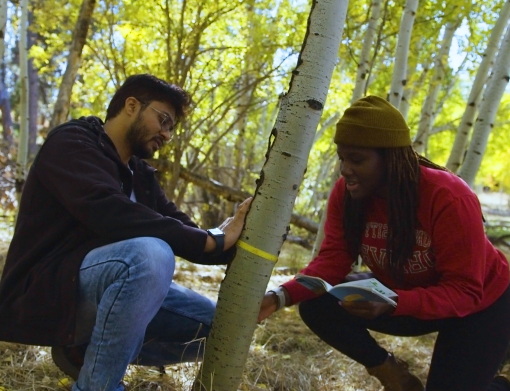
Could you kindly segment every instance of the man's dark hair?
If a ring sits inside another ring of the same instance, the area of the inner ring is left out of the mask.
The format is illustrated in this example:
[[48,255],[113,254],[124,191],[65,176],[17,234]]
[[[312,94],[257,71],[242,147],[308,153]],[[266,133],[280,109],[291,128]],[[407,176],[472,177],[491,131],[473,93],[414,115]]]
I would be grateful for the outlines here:
[[124,106],[127,98],[133,97],[140,101],[145,106],[149,105],[152,101],[160,101],[171,105],[175,110],[177,122],[185,116],[191,104],[191,99],[188,93],[178,86],[171,84],[152,75],[147,74],[130,75],[115,93],[108,107],[105,121],[114,118],[120,113]]

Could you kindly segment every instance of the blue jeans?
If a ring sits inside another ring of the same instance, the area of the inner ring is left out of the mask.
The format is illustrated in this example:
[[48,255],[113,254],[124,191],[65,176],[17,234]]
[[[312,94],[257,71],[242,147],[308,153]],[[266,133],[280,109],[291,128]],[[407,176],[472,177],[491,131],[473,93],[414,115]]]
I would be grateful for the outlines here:
[[204,338],[208,335],[215,309],[214,302],[190,290],[172,282],[175,264],[174,254],[167,243],[157,238],[143,237],[118,242],[92,250],[84,259],[80,271],[80,286],[75,338],[75,345],[88,343],[83,366],[77,381],[73,386],[72,391],[120,391],[124,389],[120,382],[129,363],[158,366],[200,359],[203,348]]

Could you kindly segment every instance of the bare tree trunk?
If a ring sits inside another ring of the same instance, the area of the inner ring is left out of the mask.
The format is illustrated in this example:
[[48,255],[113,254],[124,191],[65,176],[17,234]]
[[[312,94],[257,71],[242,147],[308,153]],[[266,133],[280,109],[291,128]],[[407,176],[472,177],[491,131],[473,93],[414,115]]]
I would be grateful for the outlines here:
[[67,64],[60,87],[52,118],[50,122],[50,129],[66,121],[69,111],[72,90],[80,65],[80,61],[82,53],[86,40],[96,0],[83,0],[73,34],[73,39],[67,60]]
[[399,109],[404,87],[406,84],[407,62],[410,40],[419,0],[407,0],[403,14],[400,26],[396,51],[394,68],[392,78],[388,99],[391,104]]
[[436,106],[439,93],[445,73],[445,70],[448,66],[448,58],[454,34],[462,20],[454,22],[448,22],[446,25],[440,49],[435,58],[433,73],[427,95],[422,109],[417,132],[413,142],[413,147],[418,153],[423,154],[426,152],[429,135],[435,119],[437,115]]
[[1,65],[0,72],[0,109],[2,112],[2,124],[3,128],[2,135],[3,142],[2,149],[6,152],[8,151],[13,142],[12,135],[12,120],[10,110],[9,94],[4,83],[5,77],[5,63],[4,59],[5,45],[5,36],[7,20],[7,0],[0,0],[0,61]]
[[[410,86],[409,87],[408,83],[404,89],[402,98],[399,109],[403,117],[407,120],[410,104],[416,92],[421,90],[423,84],[424,84],[428,71],[430,67],[431,57],[428,57],[425,62],[421,66],[422,70],[420,76],[417,81]],[[412,75],[416,73],[418,63],[416,63],[413,69],[407,69],[407,80],[409,80]],[[422,50],[423,42],[419,41],[416,46],[413,50],[417,53]]]
[[0,0],[0,58],[3,60],[5,48],[5,38],[7,19],[7,0]]
[[[33,60],[31,57],[28,61],[28,75],[29,89],[28,104],[29,108],[28,141],[28,155],[30,159],[36,154],[36,143],[38,132],[37,119],[38,121],[38,109],[39,87],[39,79],[37,71],[34,67]],[[35,42],[35,33],[31,31],[28,31],[28,51]],[[33,25],[33,13],[31,11],[29,17],[29,25]]]
[[38,118],[38,108],[39,86],[39,80],[37,70],[34,68],[32,59],[29,59],[28,64],[29,97],[28,106],[29,106],[28,145],[28,154],[31,158],[35,155],[37,148],[36,144],[38,133],[38,126],[37,122]]
[[491,33],[486,50],[485,50],[468,98],[466,107],[457,131],[453,147],[445,167],[456,173],[462,163],[468,142],[469,135],[475,119],[482,96],[482,92],[484,87],[487,82],[489,71],[492,65],[502,35],[510,17],[510,0],[507,0]]
[[502,97],[510,77],[510,27],[508,27],[505,37],[500,46],[498,54],[495,62],[494,73],[485,91],[480,107],[480,112],[475,124],[472,138],[468,148],[465,161],[461,167],[458,175],[465,180],[469,186],[473,186],[475,179],[485,152],[489,136],[494,124],[494,120]]
[[272,134],[274,138],[267,155],[267,160],[262,170],[255,196],[238,244],[237,253],[221,285],[216,315],[206,347],[204,362],[194,386],[195,390],[204,390],[236,391],[239,384],[253,334],[261,301],[282,244],[288,232],[288,226],[298,188],[304,174],[309,153],[326,98],[333,70],[336,62],[347,9],[347,0],[325,0],[313,2],[304,44],[290,83],[289,92],[285,97]]
[[21,11],[20,32],[19,48],[20,70],[20,125],[18,147],[16,167],[16,176],[15,181],[16,197],[18,201],[18,207],[25,180],[25,174],[27,162],[28,142],[28,118],[29,114],[28,107],[28,50],[27,46],[28,20],[28,0],[20,0]]
[[355,87],[353,91],[352,101],[362,98],[368,81],[368,77],[370,73],[370,52],[372,48],[381,9],[381,0],[373,0],[371,6],[371,14],[365,35],[362,49],[359,61]]
[[13,143],[12,128],[12,122],[10,101],[10,97],[7,89],[4,82],[5,68],[3,63],[0,70],[1,73],[0,78],[0,109],[2,113],[2,124],[3,128],[2,135],[3,146],[4,152],[8,152]]

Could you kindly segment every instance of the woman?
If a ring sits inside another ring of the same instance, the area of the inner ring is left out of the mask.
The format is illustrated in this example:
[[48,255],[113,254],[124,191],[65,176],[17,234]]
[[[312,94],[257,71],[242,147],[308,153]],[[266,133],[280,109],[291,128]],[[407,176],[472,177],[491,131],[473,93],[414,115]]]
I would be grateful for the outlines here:
[[359,100],[346,110],[338,124],[335,139],[340,160],[342,177],[336,184],[329,199],[324,241],[319,254],[301,273],[320,277],[334,285],[343,281],[351,270],[352,263],[360,256],[376,278],[398,294],[397,306],[373,302],[339,302],[331,295],[317,296],[293,280],[265,294],[258,320],[263,320],[281,307],[301,302],[299,309],[302,318],[309,328],[328,344],[365,366],[368,372],[379,379],[387,391],[423,391],[424,387],[420,380],[408,371],[407,365],[382,348],[370,335],[368,330],[403,336],[416,336],[438,331],[427,382],[427,391],[463,391],[510,390],[510,383],[500,377],[493,380],[510,340],[510,296],[508,263],[503,254],[493,247],[484,233],[481,209],[477,197],[460,178],[420,156],[412,149],[409,129],[401,113],[385,100],[372,95]]

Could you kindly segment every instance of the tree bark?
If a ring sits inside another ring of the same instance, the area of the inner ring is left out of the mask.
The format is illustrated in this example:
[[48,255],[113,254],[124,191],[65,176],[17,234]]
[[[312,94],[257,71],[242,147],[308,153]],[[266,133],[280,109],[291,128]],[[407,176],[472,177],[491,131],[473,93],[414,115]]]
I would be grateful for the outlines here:
[[358,68],[356,82],[353,92],[351,101],[355,101],[363,97],[368,80],[371,65],[370,58],[370,52],[372,48],[381,9],[381,0],[373,0],[371,6],[371,13],[364,39],[360,58],[358,64]]
[[[191,183],[204,189],[211,193],[219,196],[231,202],[240,202],[253,195],[242,190],[235,189],[203,176],[192,172],[180,165],[179,172],[179,177],[187,182]],[[298,227],[305,229],[311,233],[316,234],[318,230],[318,224],[312,220],[308,218],[292,212],[290,223]],[[168,169],[167,166],[174,165],[165,161],[157,160],[152,160],[151,163],[157,169],[162,171]]]
[[501,11],[498,19],[491,33],[488,43],[471,89],[464,112],[457,131],[455,140],[450,155],[446,164],[447,168],[454,172],[457,172],[462,163],[468,142],[469,135],[474,122],[482,96],[482,92],[484,87],[487,82],[489,71],[493,63],[494,58],[497,52],[498,45],[504,32],[504,29],[510,18],[510,0],[507,0]]
[[80,61],[82,53],[86,40],[96,0],[83,0],[73,34],[73,39],[67,60],[67,64],[60,87],[52,118],[50,122],[50,129],[66,121],[69,111],[72,90],[80,65]]
[[16,196],[19,205],[21,195],[25,180],[25,174],[27,162],[28,146],[28,123],[29,119],[28,94],[28,50],[27,46],[28,20],[28,0],[20,0],[21,9],[20,32],[19,48],[20,74],[20,125],[18,146],[16,168],[15,184]]
[[398,37],[394,68],[392,78],[390,90],[388,99],[391,104],[399,109],[404,87],[406,84],[406,78],[407,62],[410,40],[419,0],[407,0],[402,17]]
[[0,72],[0,109],[2,112],[2,124],[3,128],[2,135],[3,142],[2,148],[6,154],[12,144],[12,120],[10,111],[11,111],[8,91],[4,83],[5,69],[4,55],[5,49],[5,36],[7,20],[7,0],[0,0],[0,60],[1,65]]
[[435,58],[433,72],[428,92],[423,105],[418,126],[418,130],[413,141],[413,146],[416,151],[421,154],[426,153],[429,135],[437,114],[436,107],[439,93],[448,65],[448,58],[454,34],[461,21],[449,22],[446,25],[440,49]]
[[[411,102],[416,92],[421,90],[422,86],[425,82],[426,76],[430,67],[431,57],[427,57],[427,58],[423,64],[421,64],[421,69],[420,76],[416,82],[411,85],[407,84],[406,85],[403,91],[403,95],[400,103],[399,110],[404,118],[407,120]],[[407,74],[406,78],[409,81],[413,75],[417,72],[418,62],[416,61],[413,68],[407,68]],[[416,53],[418,53],[422,50],[424,41],[418,41],[415,46],[412,50]]]
[[[37,123],[38,117],[39,84],[39,78],[38,73],[34,66],[32,57],[28,61],[28,92],[29,90],[28,103],[29,120],[28,129],[28,155],[31,161],[36,152],[36,142],[38,134],[38,127]],[[35,33],[31,31],[28,31],[28,52],[35,42]],[[29,25],[33,25],[33,13],[29,12]]]
[[494,73],[485,91],[480,107],[480,112],[475,124],[472,138],[467,151],[466,158],[459,172],[459,176],[465,180],[469,186],[473,186],[474,182],[486,149],[489,136],[493,127],[498,107],[510,77],[510,28],[507,28],[507,32],[501,45],[495,62]]
[[3,63],[3,61],[5,48],[5,38],[7,19],[7,0],[0,0],[0,57]]
[[306,168],[307,159],[326,98],[333,70],[336,62],[347,9],[347,0],[315,0],[312,5],[306,37],[283,104],[272,132],[273,141],[269,148],[266,162],[261,172],[254,198],[245,223],[245,227],[237,244],[237,253],[221,285],[217,309],[210,335],[207,342],[204,361],[194,386],[194,390],[207,390],[236,391],[239,384],[253,334],[262,298],[282,244],[288,232],[290,218],[295,198]]

